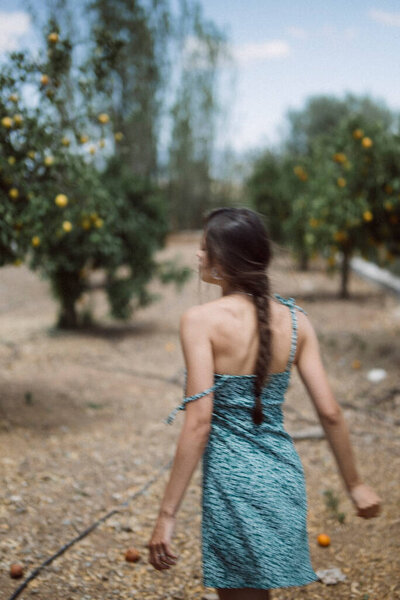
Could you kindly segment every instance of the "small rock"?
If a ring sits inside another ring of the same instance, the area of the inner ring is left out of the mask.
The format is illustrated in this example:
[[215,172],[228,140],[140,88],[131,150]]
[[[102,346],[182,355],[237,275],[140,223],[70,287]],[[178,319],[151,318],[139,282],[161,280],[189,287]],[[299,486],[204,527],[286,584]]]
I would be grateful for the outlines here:
[[374,368],[376,369],[371,369],[367,374],[367,379],[373,383],[377,383],[381,381],[386,378],[387,374],[386,370],[378,368]]
[[346,580],[346,575],[338,568],[333,567],[324,570],[320,570],[316,571],[318,577],[324,584],[328,585],[332,585]]

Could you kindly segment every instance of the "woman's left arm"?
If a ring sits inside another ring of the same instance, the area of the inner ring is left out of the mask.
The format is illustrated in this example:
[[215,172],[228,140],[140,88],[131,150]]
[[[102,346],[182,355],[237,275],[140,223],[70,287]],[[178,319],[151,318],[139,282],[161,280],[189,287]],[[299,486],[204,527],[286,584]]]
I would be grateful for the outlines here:
[[[213,401],[213,393],[202,397],[200,401],[187,402],[185,410],[185,418],[179,438],[170,475],[161,504],[156,524],[150,541],[148,545],[150,551],[149,562],[158,570],[169,569],[171,565],[175,564],[177,557],[172,551],[170,545],[175,525],[176,515],[192,476],[204,451],[210,432]],[[186,395],[191,396],[211,387],[213,383],[213,358],[212,347],[203,307],[197,306],[191,308],[182,315],[180,325],[180,338],[187,371],[186,390]]]

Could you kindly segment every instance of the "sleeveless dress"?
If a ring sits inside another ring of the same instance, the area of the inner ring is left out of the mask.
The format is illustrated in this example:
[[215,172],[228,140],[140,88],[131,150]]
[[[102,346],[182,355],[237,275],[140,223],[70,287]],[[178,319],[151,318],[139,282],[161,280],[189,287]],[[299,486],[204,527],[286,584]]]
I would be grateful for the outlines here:
[[222,588],[253,588],[266,589],[306,585],[319,579],[310,562],[308,538],[306,525],[307,505],[304,470],[292,439],[284,428],[282,406],[290,378],[291,367],[296,352],[297,332],[296,309],[305,311],[296,305],[293,298],[286,299],[274,293],[279,301],[290,308],[292,319],[292,339],[290,355],[285,371],[270,374],[261,396],[264,419],[260,426],[252,422],[252,411],[255,400],[253,391],[254,375],[233,375],[214,373],[214,386],[193,396],[185,397],[180,405],[172,411],[164,422],[171,423],[179,410],[184,410],[187,403],[213,392],[213,409],[210,435],[202,459],[202,543],[203,583],[205,587]]

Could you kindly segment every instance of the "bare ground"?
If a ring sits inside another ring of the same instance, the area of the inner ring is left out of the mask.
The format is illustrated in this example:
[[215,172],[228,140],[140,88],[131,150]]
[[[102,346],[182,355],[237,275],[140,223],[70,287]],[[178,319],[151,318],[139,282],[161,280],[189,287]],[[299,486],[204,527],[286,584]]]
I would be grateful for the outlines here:
[[[103,293],[95,291],[90,299],[99,326],[79,333],[58,333],[53,330],[57,309],[46,282],[24,268],[8,267],[0,270],[0,598],[8,599],[22,582],[9,577],[10,564],[23,563],[26,575],[113,507],[121,509],[43,570],[20,595],[20,599],[59,600],[120,599],[124,598],[194,600],[213,596],[213,590],[201,586],[200,523],[200,466],[197,470],[178,515],[174,546],[181,558],[175,568],[158,573],[147,563],[147,546],[168,475],[167,469],[142,495],[129,499],[172,458],[182,416],[170,427],[161,421],[181,399],[183,363],[178,336],[179,315],[186,307],[216,297],[217,291],[203,283],[200,292],[196,274],[179,295],[173,288],[152,286],[163,294],[163,300],[137,313],[127,325],[110,321]],[[308,273],[297,273],[289,256],[278,254],[271,270],[273,291],[295,299],[308,313],[319,335],[323,358],[333,390],[345,412],[361,476],[384,498],[382,514],[374,520],[356,518],[325,439],[295,441],[305,469],[308,498],[308,523],[312,561],[315,570],[339,566],[347,580],[332,587],[318,582],[303,587],[274,590],[273,600],[326,599],[393,600],[400,597],[400,399],[399,362],[400,300],[353,275],[350,300],[337,300],[338,276],[328,277],[317,259]],[[285,406],[285,427],[291,433],[320,424],[297,374],[293,372]],[[160,257],[177,256],[195,269],[195,251],[199,236],[194,234],[173,237]],[[339,498],[339,510],[346,515],[341,524],[324,499],[327,489]],[[379,383],[369,382],[366,376],[370,368],[384,368],[388,376]],[[134,545],[143,557],[135,565],[124,560],[125,550]],[[331,546],[322,548],[315,539],[321,531],[331,536]]]

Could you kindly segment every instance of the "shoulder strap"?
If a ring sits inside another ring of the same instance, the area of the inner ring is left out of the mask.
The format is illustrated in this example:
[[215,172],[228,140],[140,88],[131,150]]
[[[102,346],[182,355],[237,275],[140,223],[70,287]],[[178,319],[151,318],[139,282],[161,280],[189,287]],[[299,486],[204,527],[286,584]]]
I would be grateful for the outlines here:
[[284,298],[278,294],[273,295],[282,303],[288,306],[290,309],[292,321],[292,325],[291,348],[290,353],[286,369],[286,371],[290,371],[296,353],[297,339],[297,320],[296,309],[301,310],[305,314],[307,314],[305,310],[295,304],[295,300],[293,297],[287,298],[289,299]]
[[[166,419],[163,420],[164,423],[169,424],[173,422],[175,417],[179,410],[185,410],[186,406],[188,402],[194,401],[209,394],[217,389],[224,383],[227,378],[222,375],[220,381],[216,382],[213,386],[194,395],[190,396],[184,396],[184,397],[180,405],[173,409]],[[186,381],[187,373],[185,369],[185,380],[184,389],[186,389]]]

